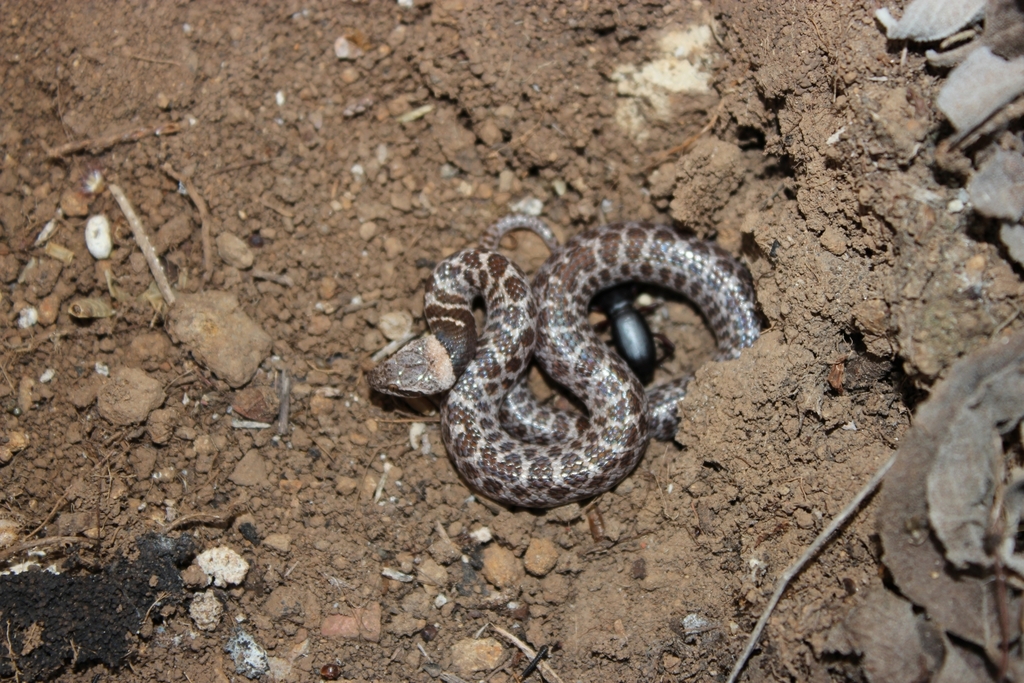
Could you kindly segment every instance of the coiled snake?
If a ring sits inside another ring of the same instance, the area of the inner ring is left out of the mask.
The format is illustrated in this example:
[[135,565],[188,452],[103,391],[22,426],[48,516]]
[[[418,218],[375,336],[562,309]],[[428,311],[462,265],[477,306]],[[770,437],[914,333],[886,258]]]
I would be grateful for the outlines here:
[[[491,498],[515,506],[545,509],[607,492],[633,470],[652,436],[670,440],[678,423],[675,410],[688,378],[661,385],[647,394],[624,362],[599,339],[586,320],[590,301],[597,292],[629,280],[660,286],[685,295],[702,311],[717,339],[720,359],[732,358],[756,339],[759,332],[750,277],[740,263],[716,245],[680,235],[669,227],[637,222],[614,223],[583,232],[559,249],[549,229],[540,220],[513,215],[495,224],[480,242],[484,247],[462,250],[438,264],[428,285],[423,312],[433,334],[412,342],[368,374],[368,383],[380,392],[402,396],[427,396],[450,390],[441,407],[441,436],[456,467],[471,487]],[[554,253],[537,272],[532,287],[523,271],[494,249],[503,234],[521,227],[539,233]],[[532,357],[546,373],[584,404],[587,415],[555,411],[536,402],[522,380]],[[472,311],[473,300],[483,297],[487,318],[479,341]]]

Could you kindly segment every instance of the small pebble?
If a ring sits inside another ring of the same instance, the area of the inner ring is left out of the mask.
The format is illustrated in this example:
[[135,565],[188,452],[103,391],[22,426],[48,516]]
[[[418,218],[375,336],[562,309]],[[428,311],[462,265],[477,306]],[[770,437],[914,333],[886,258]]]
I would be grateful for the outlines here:
[[18,540],[20,531],[20,526],[15,520],[4,517],[0,517],[0,551],[12,545]]
[[258,233],[253,233],[248,237],[248,242],[251,247],[258,248],[264,246],[264,238]]
[[483,564],[482,575],[493,585],[500,588],[518,585],[524,577],[522,564],[510,550],[498,545],[491,545],[484,549],[482,554]]
[[381,315],[378,324],[378,329],[388,340],[392,341],[403,338],[410,334],[412,328],[413,320],[412,315],[406,311],[391,311]]
[[541,214],[545,204],[539,199],[532,197],[526,197],[516,202],[509,205],[510,210],[514,213],[519,213],[535,217]]
[[106,216],[102,214],[98,214],[89,218],[85,227],[85,239],[88,250],[93,257],[97,260],[102,260],[106,259],[110,256],[112,249],[112,241],[109,221]]
[[223,610],[223,606],[216,596],[213,590],[208,590],[203,593],[195,595],[189,609],[189,614],[198,629],[205,631],[214,631],[219,624]]
[[436,638],[438,634],[438,627],[432,624],[428,624],[427,626],[423,628],[420,635],[425,642],[431,642]]
[[62,195],[60,202],[61,209],[66,216],[73,217],[79,217],[88,215],[88,202],[85,196],[79,192],[74,190],[69,190]]
[[19,311],[19,315],[17,325],[20,329],[26,329],[36,325],[39,319],[38,310],[32,306],[23,308]]
[[466,675],[479,671],[488,671],[497,667],[501,662],[503,655],[503,648],[494,638],[486,638],[476,639],[469,638],[458,641],[452,648],[452,666]]
[[244,270],[252,267],[254,261],[254,257],[253,253],[245,241],[232,233],[228,232],[221,232],[216,239],[216,244],[219,256],[227,264],[240,270]]
[[524,565],[527,572],[538,577],[542,577],[549,573],[556,565],[559,555],[557,548],[550,539],[532,539],[524,555]]
[[51,381],[55,375],[55,370],[51,368],[47,368],[42,374],[39,379],[39,382],[44,384]]
[[341,667],[336,664],[328,664],[320,667],[320,674],[323,679],[332,681],[340,678],[341,672]]
[[249,569],[249,564],[234,550],[225,546],[219,546],[205,551],[196,558],[196,563],[207,575],[212,577],[215,586],[220,587],[240,584],[245,578]]
[[334,51],[337,58],[341,60],[352,60],[357,59],[365,53],[345,37],[341,36],[336,39],[334,43]]
[[377,233],[377,225],[372,221],[368,221],[359,226],[358,230],[359,236],[365,241],[371,240]]
[[239,629],[223,648],[231,657],[235,665],[235,672],[250,679],[260,678],[268,672],[270,667],[269,660],[264,648],[257,643],[254,638],[243,630]]
[[117,368],[110,381],[105,383],[98,393],[97,410],[102,417],[115,425],[126,426],[143,422],[152,411],[160,407],[165,399],[162,382],[150,376],[144,371],[138,368]]
[[270,533],[263,540],[263,545],[269,547],[282,553],[289,553],[292,538],[289,534],[279,533]]

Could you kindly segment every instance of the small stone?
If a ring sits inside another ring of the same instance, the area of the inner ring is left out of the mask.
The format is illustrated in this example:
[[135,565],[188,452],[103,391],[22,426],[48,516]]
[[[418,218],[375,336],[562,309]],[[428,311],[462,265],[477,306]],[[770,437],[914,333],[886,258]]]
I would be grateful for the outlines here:
[[37,308],[37,314],[38,324],[45,326],[53,324],[56,320],[59,314],[61,300],[59,295],[55,294],[51,294],[41,300]]
[[170,107],[171,101],[169,97],[165,94],[161,92],[156,95],[155,103],[158,108],[162,110],[168,110]]
[[281,553],[289,553],[292,538],[289,534],[279,533],[270,533],[263,540],[263,544]]
[[338,283],[331,277],[325,277],[320,280],[318,287],[318,294],[321,300],[327,301],[333,299],[336,295],[338,291]]
[[886,302],[880,299],[872,299],[856,304],[851,311],[857,326],[864,332],[876,336],[883,336],[888,330],[887,318],[888,314],[888,308]]
[[347,84],[351,84],[358,80],[360,75],[358,70],[352,67],[344,69],[341,73],[341,80]]
[[431,556],[439,563],[446,566],[460,559],[462,554],[459,548],[448,538],[441,538],[432,543],[428,550]]
[[280,490],[284,493],[292,495],[297,494],[301,489],[303,484],[301,480],[295,479],[282,479],[279,483]]
[[355,60],[364,55],[363,50],[350,41],[344,36],[336,38],[334,45],[334,50],[336,57],[340,60]]
[[377,233],[378,227],[376,223],[372,221],[368,221],[359,225],[358,232],[359,236],[365,241],[371,240]]
[[338,476],[336,483],[335,490],[339,495],[346,496],[350,495],[354,492],[358,485],[357,481],[353,478],[346,476]]
[[189,614],[198,629],[205,631],[214,631],[219,624],[223,610],[223,606],[216,596],[214,590],[208,590],[203,593],[196,595],[189,607]]
[[518,558],[509,550],[499,545],[492,545],[485,548],[482,555],[483,563],[483,576],[493,585],[499,588],[515,586],[519,584],[524,576],[522,565]]
[[272,341],[268,334],[241,309],[235,296],[226,292],[208,291],[200,294],[190,295],[180,295],[175,306],[170,309],[167,324],[167,330],[173,338],[187,347],[197,359],[234,388],[247,384],[271,349]]
[[381,315],[378,324],[378,328],[383,335],[389,340],[393,341],[405,337],[410,334],[413,322],[412,315],[406,311],[391,311]]
[[812,514],[808,511],[801,508],[794,511],[793,517],[798,527],[802,529],[811,529],[814,525],[814,519]]
[[229,478],[234,483],[239,486],[254,486],[266,482],[268,470],[268,466],[265,459],[261,456],[258,450],[254,449],[247,452],[243,458],[238,462]]
[[242,389],[236,393],[232,401],[232,410],[244,418],[259,422],[271,422],[277,418],[280,404],[277,392],[271,387],[263,385],[261,386],[252,386]]
[[19,431],[12,431],[7,434],[7,443],[0,446],[0,464],[5,464],[11,460],[14,455],[27,447],[29,443],[29,437],[25,432]]
[[432,559],[426,557],[417,569],[418,578],[423,582],[438,587],[444,587],[448,582],[448,574],[446,569]]
[[249,567],[248,563],[234,550],[226,546],[219,546],[205,551],[196,558],[196,563],[204,573],[213,578],[214,586],[223,587],[240,584],[246,577]]
[[244,240],[230,232],[221,232],[216,239],[218,254],[225,263],[240,270],[244,270],[252,267],[254,260],[253,252]]
[[133,368],[119,368],[113,372],[110,380],[104,383],[98,394],[97,409],[101,416],[116,425],[125,426],[142,422],[148,417],[149,413],[160,406],[165,399],[162,383],[151,377],[141,369]]
[[205,574],[197,565],[193,564],[181,572],[181,577],[183,582],[187,587],[194,588],[201,588],[209,585],[211,581],[210,577]]
[[386,257],[390,260],[394,259],[404,251],[404,248],[401,241],[398,238],[390,236],[384,239],[384,248]]
[[261,677],[269,671],[269,661],[265,650],[255,641],[253,637],[239,628],[223,649],[231,656],[237,673],[251,679],[256,679]]
[[452,647],[452,664],[456,669],[465,674],[469,674],[480,671],[488,671],[494,669],[500,664],[503,654],[503,648],[495,639],[491,638],[474,639],[468,638],[459,641]]
[[426,625],[425,619],[418,619],[411,615],[403,613],[393,617],[386,629],[388,633],[403,637],[410,637],[421,631]]
[[62,196],[60,202],[61,208],[66,216],[75,217],[82,217],[88,215],[88,203],[85,196],[77,191],[73,190],[68,190]]
[[823,247],[830,252],[840,257],[847,249],[846,237],[842,230],[834,226],[829,225],[820,237],[820,242]]
[[19,538],[20,524],[13,519],[6,517],[0,517],[0,551],[12,545]]
[[312,336],[321,336],[330,331],[331,325],[331,320],[328,316],[319,314],[312,316],[306,328],[306,332]]
[[542,577],[549,573],[556,565],[559,555],[557,548],[550,539],[536,539],[531,540],[523,558],[526,571],[534,576]]
[[286,620],[301,624],[304,613],[303,605],[305,597],[302,590],[289,586],[279,586],[273,590],[264,605],[264,611],[273,621]]

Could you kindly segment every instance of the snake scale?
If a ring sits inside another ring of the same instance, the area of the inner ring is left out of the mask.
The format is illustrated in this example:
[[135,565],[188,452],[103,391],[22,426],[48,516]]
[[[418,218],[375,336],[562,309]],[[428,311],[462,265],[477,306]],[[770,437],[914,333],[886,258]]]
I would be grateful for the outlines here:
[[[441,406],[441,436],[456,468],[474,490],[515,507],[546,508],[584,499],[609,490],[631,472],[646,449],[651,436],[670,440],[677,426],[676,407],[688,377],[655,388],[648,394],[623,361],[598,338],[586,319],[590,302],[597,292],[628,281],[660,286],[686,296],[701,310],[717,339],[720,359],[734,358],[757,338],[759,330],[750,275],[732,256],[714,244],[681,235],[669,227],[639,222],[615,223],[584,231],[559,248],[549,228],[539,219],[512,215],[490,227],[478,247],[463,250],[438,263],[428,284],[423,312],[432,334],[412,342],[368,374],[368,383],[379,392],[402,396],[427,396],[449,391]],[[504,233],[523,228],[537,232],[554,252],[530,282],[521,269],[495,250]],[[525,372],[534,358],[546,373],[583,403],[587,415],[557,411],[538,403],[525,385]],[[479,340],[471,306],[476,298],[484,299],[486,318]]]

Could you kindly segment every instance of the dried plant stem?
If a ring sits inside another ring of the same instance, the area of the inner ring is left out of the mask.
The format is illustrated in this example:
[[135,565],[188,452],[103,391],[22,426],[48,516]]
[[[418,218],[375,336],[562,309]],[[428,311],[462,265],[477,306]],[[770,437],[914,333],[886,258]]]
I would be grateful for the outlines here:
[[[507,631],[499,627],[492,625],[491,629],[506,639],[521,650],[524,654],[532,660],[537,657],[537,653],[528,645]],[[539,669],[545,679],[557,683],[562,683],[561,679],[547,663],[542,660],[539,663]]]
[[112,135],[72,142],[47,150],[47,158],[54,159],[82,151],[88,151],[94,154],[114,146],[120,143],[137,141],[149,135],[159,136],[173,134],[182,130],[182,124],[174,122],[168,122],[154,126],[137,128]]
[[176,299],[157,255],[139,219],[127,197],[119,186],[111,184],[109,189],[127,219],[136,241],[147,261],[161,294],[168,306],[173,305]]
[[735,683],[756,646],[767,622],[788,585],[817,554],[831,538],[853,515],[864,501],[873,494],[895,461],[897,453],[893,455],[887,462],[879,468],[873,476],[842,511],[837,514],[827,528],[820,533],[799,559],[789,566],[779,579],[775,590],[762,614],[749,637],[746,647],[734,666],[726,683]]
[[190,178],[175,171],[169,164],[165,164],[162,169],[167,175],[181,184],[196,208],[200,216],[201,234],[203,253],[203,264],[204,268],[203,283],[207,284],[213,275],[212,254],[212,243],[210,227],[210,216],[208,208],[203,198],[196,189]]

